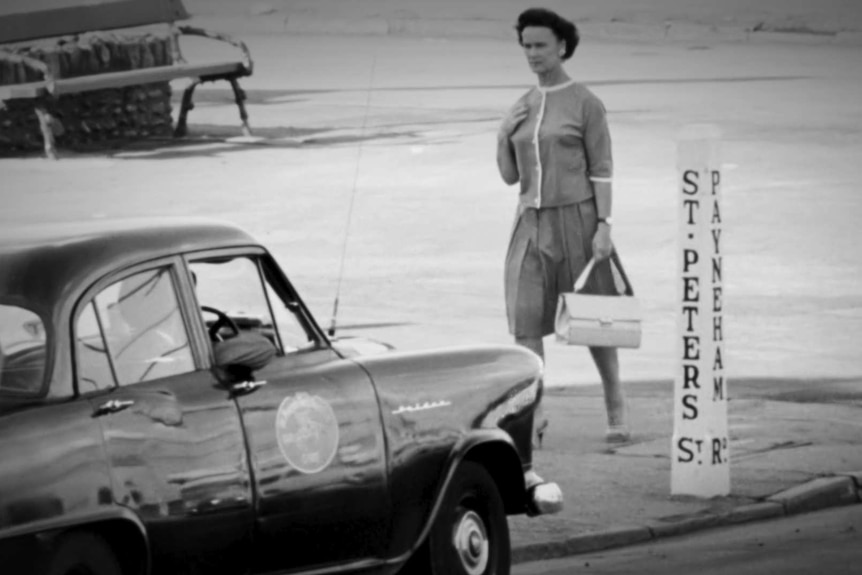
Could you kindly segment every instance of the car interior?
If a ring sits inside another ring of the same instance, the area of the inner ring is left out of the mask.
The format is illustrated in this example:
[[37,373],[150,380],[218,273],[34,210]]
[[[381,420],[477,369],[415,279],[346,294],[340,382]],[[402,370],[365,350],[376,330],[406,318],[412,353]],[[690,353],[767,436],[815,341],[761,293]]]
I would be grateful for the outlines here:
[[46,359],[46,336],[41,319],[33,312],[16,306],[0,305],[0,357],[0,391],[31,393],[37,392],[42,388]]

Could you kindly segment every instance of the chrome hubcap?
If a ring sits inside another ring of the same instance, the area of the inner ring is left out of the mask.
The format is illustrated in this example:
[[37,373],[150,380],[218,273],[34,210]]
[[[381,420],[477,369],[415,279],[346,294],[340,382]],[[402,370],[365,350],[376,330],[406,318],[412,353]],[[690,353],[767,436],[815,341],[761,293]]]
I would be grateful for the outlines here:
[[455,526],[453,543],[461,564],[468,575],[481,575],[486,569],[489,561],[490,545],[486,529],[484,523],[479,515],[473,511],[468,511],[461,516],[460,520]]

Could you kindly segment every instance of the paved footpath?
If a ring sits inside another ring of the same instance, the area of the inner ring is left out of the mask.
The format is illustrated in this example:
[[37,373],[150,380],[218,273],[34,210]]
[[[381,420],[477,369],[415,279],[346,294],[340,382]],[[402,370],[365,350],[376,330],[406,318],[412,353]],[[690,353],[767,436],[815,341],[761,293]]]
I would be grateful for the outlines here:
[[629,385],[628,394],[633,435],[630,443],[614,446],[604,442],[605,412],[599,386],[552,389],[545,395],[545,407],[550,423],[542,449],[535,454],[536,470],[546,479],[558,482],[564,492],[565,506],[560,514],[535,518],[515,517],[510,522],[515,563],[576,554],[645,542],[652,539],[685,534],[697,530],[773,518],[862,501],[862,386],[859,381],[815,382],[731,381],[732,398],[729,409],[731,495],[709,499],[670,495],[670,447],[673,430],[673,389],[670,382]]

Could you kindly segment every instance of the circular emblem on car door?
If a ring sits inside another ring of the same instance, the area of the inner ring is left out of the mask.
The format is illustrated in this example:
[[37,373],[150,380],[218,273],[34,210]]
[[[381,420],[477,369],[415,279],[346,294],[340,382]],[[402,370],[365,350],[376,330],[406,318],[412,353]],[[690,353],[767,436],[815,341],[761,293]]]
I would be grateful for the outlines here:
[[300,472],[308,474],[320,472],[330,464],[337,451],[339,440],[339,425],[331,405],[320,397],[302,393],[283,399],[278,409],[276,417],[276,437],[281,452],[289,464]]

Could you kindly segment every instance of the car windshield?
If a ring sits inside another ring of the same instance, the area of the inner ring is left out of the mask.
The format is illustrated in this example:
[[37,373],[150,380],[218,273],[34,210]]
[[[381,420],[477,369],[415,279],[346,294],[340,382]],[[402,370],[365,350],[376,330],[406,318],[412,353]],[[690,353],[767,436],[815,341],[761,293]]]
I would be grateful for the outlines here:
[[40,391],[44,374],[46,361],[46,334],[43,322],[34,312],[17,306],[0,304],[0,392],[15,392],[34,393]]

